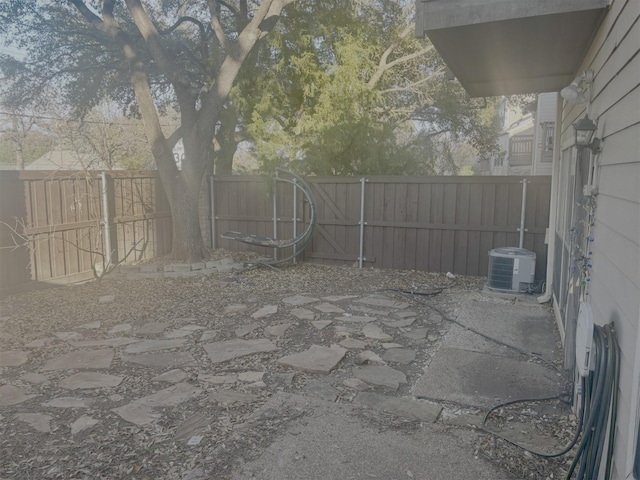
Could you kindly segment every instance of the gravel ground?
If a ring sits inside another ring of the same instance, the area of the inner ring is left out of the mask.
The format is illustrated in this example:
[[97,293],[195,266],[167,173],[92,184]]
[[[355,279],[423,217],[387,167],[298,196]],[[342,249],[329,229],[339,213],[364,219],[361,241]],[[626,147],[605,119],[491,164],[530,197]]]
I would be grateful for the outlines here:
[[[110,279],[47,289],[4,297],[0,303],[0,351],[20,350],[28,353],[28,361],[18,366],[0,367],[0,384],[22,388],[35,396],[19,404],[0,405],[0,479],[175,479],[226,478],[238,461],[252,459],[284,423],[301,413],[279,412],[271,418],[264,418],[247,435],[238,435],[238,428],[277,391],[331,395],[334,391],[338,402],[350,402],[358,392],[342,383],[350,377],[350,368],[363,361],[350,349],[340,365],[318,385],[318,376],[288,369],[275,362],[284,355],[304,350],[313,344],[332,346],[351,334],[337,327],[317,328],[291,315],[281,299],[296,295],[316,297],[382,295],[398,300],[407,299],[388,289],[440,293],[423,297],[430,306],[416,303],[410,307],[430,333],[412,363],[396,367],[406,373],[409,383],[401,386],[394,395],[406,397],[451,325],[430,307],[455,317],[458,294],[480,291],[485,278],[455,276],[453,280],[441,274],[296,264],[283,267],[281,272],[262,267],[237,274],[154,280],[118,281]],[[186,376],[181,382],[198,387],[199,394],[172,407],[160,408],[158,420],[143,426],[124,421],[112,410],[167,386],[151,379],[169,369],[125,363],[122,345],[118,347],[109,373],[123,378],[118,386],[79,392],[62,389],[58,383],[74,371],[41,371],[46,360],[75,350],[72,341],[134,336],[141,327],[166,322],[164,330],[144,338],[164,339],[193,328],[179,350],[190,354],[196,361],[180,368]],[[208,342],[237,338],[237,328],[257,323],[250,314],[267,305],[278,305],[278,312],[258,321],[260,326],[242,337],[246,339],[263,338],[267,327],[291,323],[284,333],[270,336],[278,351],[251,355],[212,366],[201,345],[205,334]],[[567,460],[541,460],[488,435],[480,435],[476,452],[495,461],[522,478],[560,478]],[[540,431],[557,438],[559,444],[571,437],[575,420],[564,410],[546,416],[523,409],[498,413],[499,418],[510,416],[535,423]],[[88,399],[87,407],[45,408],[41,404],[49,399],[72,396]],[[372,419],[382,428],[415,429],[417,424],[385,414]],[[49,431],[36,431],[22,414],[33,412],[47,415]],[[242,382],[236,376],[248,372],[263,372],[262,381]],[[229,378],[229,385],[200,381],[205,374]],[[478,411],[445,405],[445,411],[479,415]],[[91,425],[73,432],[72,426],[82,418],[91,420]],[[237,395],[233,399],[219,397],[231,387]],[[385,351],[377,343],[369,348],[381,356]],[[370,315],[365,306],[352,315]],[[336,300],[332,303],[346,308],[346,301]],[[319,314],[315,320],[330,318]],[[113,301],[103,300],[113,294]],[[114,328],[121,333],[109,334]]]

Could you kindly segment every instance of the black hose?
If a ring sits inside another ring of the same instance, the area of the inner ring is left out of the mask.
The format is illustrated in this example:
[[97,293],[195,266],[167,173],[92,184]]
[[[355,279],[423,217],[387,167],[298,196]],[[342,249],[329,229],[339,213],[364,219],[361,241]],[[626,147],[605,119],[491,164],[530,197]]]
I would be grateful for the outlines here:
[[[595,347],[594,370],[587,377],[582,394],[584,398],[586,420],[584,424],[584,432],[578,450],[566,476],[564,480],[571,480],[577,468],[578,470],[576,480],[588,480],[598,477],[603,456],[606,451],[605,479],[610,479],[614,447],[616,427],[620,361],[619,356],[619,350],[613,325],[609,324],[603,327],[594,325],[594,343]],[[605,448],[608,430],[608,443]]]

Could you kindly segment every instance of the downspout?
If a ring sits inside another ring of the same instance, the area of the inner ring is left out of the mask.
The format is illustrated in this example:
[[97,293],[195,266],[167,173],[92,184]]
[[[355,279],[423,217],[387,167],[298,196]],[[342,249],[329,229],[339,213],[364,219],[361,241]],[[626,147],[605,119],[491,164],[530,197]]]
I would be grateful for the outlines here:
[[559,195],[558,188],[561,154],[562,113],[563,105],[563,100],[559,93],[556,95],[556,118],[553,159],[553,167],[551,185],[551,191],[548,234],[546,283],[545,293],[537,298],[538,303],[545,303],[551,300],[552,296],[552,290],[553,272],[555,261],[555,237],[558,196]]

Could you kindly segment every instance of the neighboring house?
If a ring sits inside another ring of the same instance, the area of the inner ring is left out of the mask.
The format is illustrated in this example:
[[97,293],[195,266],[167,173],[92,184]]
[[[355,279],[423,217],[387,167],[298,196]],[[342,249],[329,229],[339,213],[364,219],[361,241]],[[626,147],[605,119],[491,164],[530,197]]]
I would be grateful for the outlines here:
[[479,173],[483,175],[516,175],[520,176],[541,175],[551,175],[554,145],[555,124],[557,107],[557,93],[542,93],[537,96],[536,109],[534,113],[523,114],[522,110],[510,104],[507,98],[503,99],[500,109],[503,126],[503,131],[498,140],[503,156],[491,159],[484,164],[482,169]]
[[80,154],[74,150],[55,149],[46,153],[29,164],[25,165],[25,170],[50,170],[54,171],[59,170],[120,170],[123,168],[117,165],[109,167],[96,156],[92,154]]
[[[591,306],[596,324],[614,323],[621,352],[620,382],[611,479],[629,480],[640,475],[639,421],[640,417],[640,44],[640,0],[417,0],[417,34],[428,36],[447,64],[471,96],[493,96],[526,93],[559,92],[573,83],[574,96],[565,90],[564,101],[559,97],[555,126],[548,256],[547,294],[540,301],[551,299],[567,352],[573,352],[578,305],[582,302]],[[596,136],[603,141],[601,151],[576,147],[573,124],[586,115],[597,124]],[[569,354],[564,363],[572,362]]]

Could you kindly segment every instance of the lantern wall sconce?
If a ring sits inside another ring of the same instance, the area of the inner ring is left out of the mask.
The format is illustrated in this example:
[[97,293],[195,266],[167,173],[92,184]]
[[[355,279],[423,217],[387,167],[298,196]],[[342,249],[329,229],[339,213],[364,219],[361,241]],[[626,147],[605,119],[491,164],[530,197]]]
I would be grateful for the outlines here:
[[597,125],[589,117],[587,113],[583,118],[572,124],[575,132],[575,146],[578,148],[586,148],[590,149],[592,153],[596,154],[601,151],[601,140],[595,136],[597,129]]

